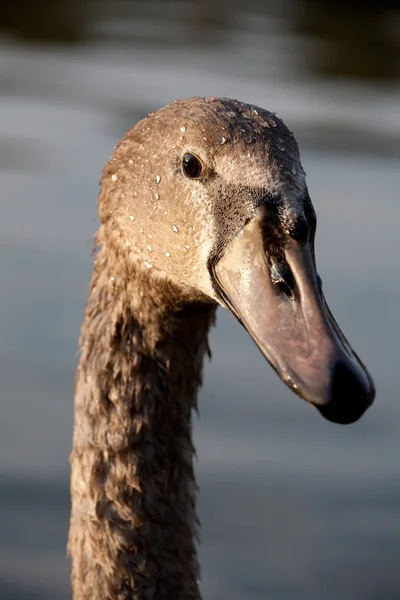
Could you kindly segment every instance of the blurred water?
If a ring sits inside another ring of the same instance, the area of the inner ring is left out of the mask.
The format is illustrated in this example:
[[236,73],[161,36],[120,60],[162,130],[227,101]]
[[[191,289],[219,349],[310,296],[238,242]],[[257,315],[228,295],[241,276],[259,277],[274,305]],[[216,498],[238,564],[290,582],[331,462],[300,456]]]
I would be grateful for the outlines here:
[[[178,97],[197,95],[227,95],[277,110],[299,137],[311,195],[318,214],[317,259],[327,297],[337,319],[374,376],[378,391],[376,404],[358,424],[344,428],[329,424],[283,386],[234,319],[221,309],[211,340],[214,360],[206,366],[205,384],[200,397],[201,418],[195,424],[200,486],[199,513],[203,524],[201,554],[204,598],[298,600],[392,600],[400,598],[398,558],[400,550],[399,406],[397,389],[400,280],[398,274],[400,205],[398,201],[400,140],[399,87],[380,88],[307,79],[296,80],[290,59],[276,48],[264,72],[249,69],[256,53],[254,38],[243,25],[231,42],[236,53],[230,62],[229,44],[216,57],[207,47],[178,54],[177,48],[88,45],[65,49],[35,48],[3,41],[0,51],[2,74],[0,97],[0,170],[2,213],[0,224],[0,374],[1,406],[0,439],[0,599],[59,600],[69,597],[69,562],[65,556],[69,509],[68,475],[72,428],[72,399],[77,340],[91,270],[90,239],[96,228],[96,193],[100,172],[117,139],[145,113]],[[296,38],[285,38],[287,50],[296,46]],[[276,32],[275,42],[285,34]]]

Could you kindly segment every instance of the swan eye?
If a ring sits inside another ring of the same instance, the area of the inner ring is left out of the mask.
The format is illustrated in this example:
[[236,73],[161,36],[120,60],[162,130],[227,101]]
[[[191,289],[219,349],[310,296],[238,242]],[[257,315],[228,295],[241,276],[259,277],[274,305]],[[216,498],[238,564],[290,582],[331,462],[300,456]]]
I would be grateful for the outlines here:
[[186,176],[190,178],[197,179],[202,175],[203,171],[203,165],[199,158],[193,154],[187,152],[183,157],[182,165],[183,171]]

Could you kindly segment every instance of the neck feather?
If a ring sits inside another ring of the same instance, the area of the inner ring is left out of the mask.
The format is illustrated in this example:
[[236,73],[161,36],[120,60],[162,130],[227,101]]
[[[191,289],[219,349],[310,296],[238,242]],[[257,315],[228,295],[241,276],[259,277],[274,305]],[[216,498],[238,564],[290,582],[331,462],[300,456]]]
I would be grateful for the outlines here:
[[123,270],[122,260],[111,259],[104,245],[97,258],[81,336],[82,351],[77,373],[75,396],[75,417],[71,485],[72,507],[69,540],[69,548],[72,558],[72,582],[74,599],[195,600],[199,599],[198,576],[195,543],[197,520],[195,510],[196,485],[193,470],[193,446],[191,432],[191,412],[196,406],[196,392],[201,383],[203,358],[208,349],[207,334],[216,314],[214,305],[188,303],[179,306],[177,290],[167,284],[161,285],[149,276]]

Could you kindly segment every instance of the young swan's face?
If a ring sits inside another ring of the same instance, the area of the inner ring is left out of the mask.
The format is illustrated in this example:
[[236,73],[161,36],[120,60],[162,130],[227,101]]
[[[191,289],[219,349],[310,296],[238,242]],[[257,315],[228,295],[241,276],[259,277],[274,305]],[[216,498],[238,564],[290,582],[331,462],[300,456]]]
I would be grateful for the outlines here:
[[144,119],[124,137],[104,171],[100,201],[100,215],[109,236],[122,243],[131,260],[141,268],[169,279],[183,290],[191,290],[194,296],[208,302],[216,302],[231,310],[248,331],[262,352],[284,381],[297,393],[316,406],[329,419],[343,423],[357,420],[373,400],[374,390],[370,376],[343,336],[326,305],[314,260],[315,213],[310,200],[296,142],[292,134],[277,116],[262,109],[231,100],[195,98],[174,103]]

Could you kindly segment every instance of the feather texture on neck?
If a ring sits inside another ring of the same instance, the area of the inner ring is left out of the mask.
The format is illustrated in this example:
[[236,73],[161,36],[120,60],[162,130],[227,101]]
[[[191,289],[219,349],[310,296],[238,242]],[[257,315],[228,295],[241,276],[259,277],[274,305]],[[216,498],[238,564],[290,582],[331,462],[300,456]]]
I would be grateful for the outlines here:
[[196,407],[196,392],[201,383],[203,358],[208,349],[207,334],[215,313],[214,305],[181,304],[173,284],[155,282],[151,273],[127,271],[122,259],[103,245],[97,257],[81,338],[82,351],[76,381],[74,445],[71,457],[72,473],[71,487],[72,507],[69,547],[73,555],[72,581],[75,599],[164,600],[175,598],[199,599],[195,542],[197,521],[195,507],[196,486],[193,471],[193,446],[191,436],[191,410]]

